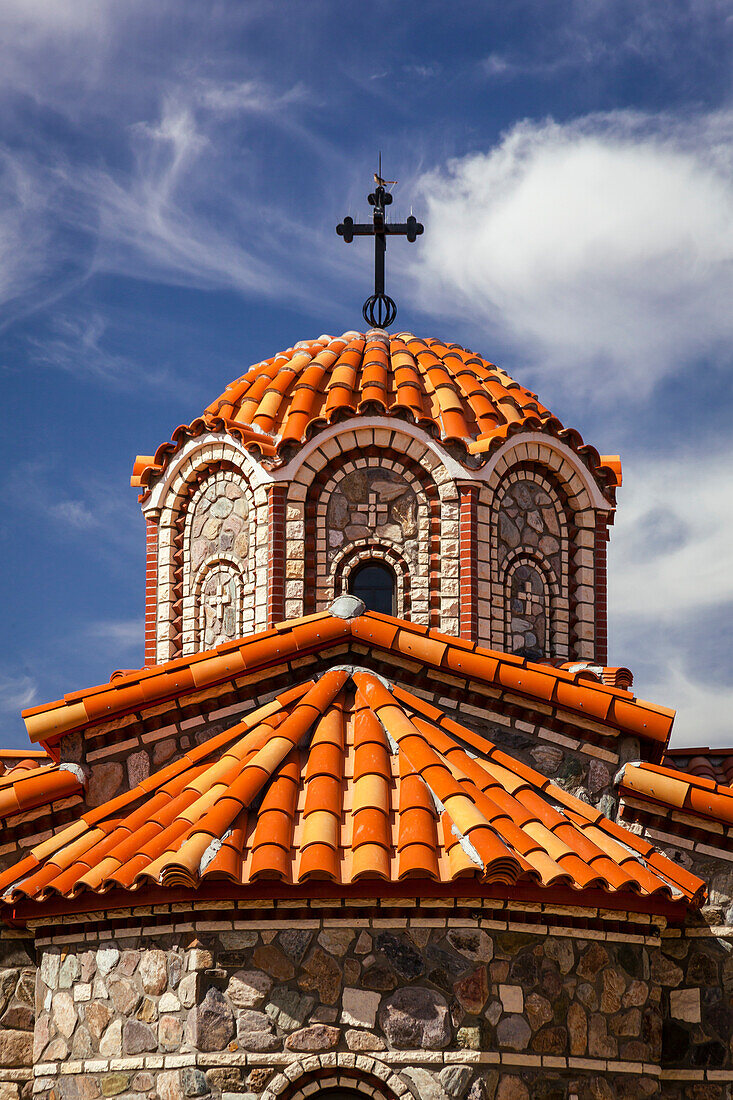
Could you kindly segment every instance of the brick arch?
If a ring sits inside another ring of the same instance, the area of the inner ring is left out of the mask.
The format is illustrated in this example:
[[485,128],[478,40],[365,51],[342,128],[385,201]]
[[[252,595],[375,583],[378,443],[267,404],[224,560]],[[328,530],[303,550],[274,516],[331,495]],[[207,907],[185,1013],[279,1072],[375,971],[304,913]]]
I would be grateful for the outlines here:
[[[523,555],[529,564],[539,567],[549,586],[552,627],[552,651],[545,656],[571,657],[577,644],[576,565],[572,551],[577,539],[576,515],[565,485],[543,463],[524,459],[508,468],[496,486],[489,503],[489,520],[491,536],[490,576],[493,608],[492,645],[510,647],[507,627],[511,577],[517,566],[517,557]],[[554,565],[543,549],[519,544],[500,560],[499,554],[500,538],[499,526],[504,502],[512,486],[524,480],[534,483],[549,495],[558,525],[559,567]]]
[[[290,1063],[284,1072],[276,1075],[268,1084],[261,1096],[261,1100],[305,1100],[326,1089],[342,1089],[362,1097],[366,1100],[396,1100],[405,1093],[405,1085],[387,1065],[368,1055],[357,1056],[337,1053],[311,1056],[301,1062]],[[321,1064],[313,1068],[314,1060]],[[307,1070],[303,1062],[307,1062]]]
[[234,637],[242,637],[244,633],[245,595],[246,578],[236,562],[218,556],[204,562],[193,580],[192,593],[193,615],[191,619],[191,630],[194,635],[194,651],[207,649],[230,639],[226,637],[206,639],[206,611],[204,607],[204,591],[213,574],[220,574],[223,581],[232,582],[227,586],[231,589],[228,602],[234,605],[225,609],[234,617]]
[[541,653],[544,658],[556,655],[557,646],[555,640],[558,621],[563,621],[562,595],[560,586],[548,563],[540,553],[532,550],[517,549],[506,558],[501,568],[501,582],[504,595],[504,641],[503,648],[508,652],[516,652],[512,627],[513,610],[511,605],[513,580],[518,569],[523,566],[528,566],[538,574],[543,586],[543,609],[545,617],[545,626],[541,640]]
[[[517,442],[502,449],[502,453],[493,466],[485,484],[493,495],[509,470],[523,463],[531,463],[552,475],[563,488],[569,500],[573,500],[573,510],[577,511],[592,508],[591,500],[578,467],[546,437],[537,436],[534,443]],[[592,475],[585,469],[585,476],[592,479]]]
[[220,474],[228,474],[242,485],[249,508],[249,529],[252,540],[257,526],[257,499],[247,472],[237,460],[239,456],[235,450],[230,458],[228,452],[234,449],[222,447],[203,449],[193,456],[198,462],[191,461],[183,466],[171,483],[159,520],[157,575],[156,658],[158,662],[172,659],[182,653],[184,616],[184,576],[186,565],[186,523],[190,508],[198,493],[209,479]]
[[[426,516],[428,551],[428,621],[431,626],[440,626],[440,589],[441,496],[438,484],[416,459],[392,449],[372,444],[356,451],[347,451],[315,473],[307,489],[304,512],[305,542],[305,575],[315,579],[318,575],[318,553],[326,548],[318,545],[321,534],[319,523],[323,521],[323,515],[319,516],[319,505],[323,497],[328,495],[330,487],[336,488],[339,478],[354,469],[366,469],[386,460],[391,463],[390,469],[404,476],[408,483],[414,485],[419,501],[421,494],[427,510]],[[305,588],[305,614],[317,610],[317,589],[314,583]],[[375,546],[381,545],[375,541],[368,544]],[[329,587],[333,588],[332,576]],[[414,609],[414,598],[410,601]]]
[[335,559],[329,598],[333,599],[348,590],[348,579],[356,567],[369,560],[381,560],[393,568],[397,582],[397,617],[409,619],[411,607],[409,565],[403,556],[393,546],[383,546],[369,540],[358,540],[339,554]]

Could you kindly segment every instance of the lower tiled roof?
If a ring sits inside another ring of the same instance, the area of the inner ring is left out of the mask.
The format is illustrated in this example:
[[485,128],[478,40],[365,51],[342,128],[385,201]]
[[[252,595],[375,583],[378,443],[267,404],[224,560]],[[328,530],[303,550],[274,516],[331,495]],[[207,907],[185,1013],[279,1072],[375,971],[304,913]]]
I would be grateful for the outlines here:
[[662,762],[667,766],[700,778],[708,779],[725,786],[733,786],[733,749],[729,749],[703,747],[668,749]]
[[22,753],[4,749],[0,753],[0,822],[13,816],[51,803],[57,800],[81,792],[84,784],[84,774],[79,766],[66,764],[58,765],[44,752],[31,751]]
[[466,878],[510,888],[518,883],[579,891],[600,890],[613,897],[614,908],[634,897],[699,903],[705,884],[663,856],[648,844],[411,692],[363,668],[337,666],[286,691],[122,795],[97,808],[35,847],[22,862],[0,875],[0,890],[6,904],[88,894],[97,909],[100,894],[149,888],[193,888],[221,881],[240,888],[265,883],[300,885],[313,881],[346,884],[363,882],[447,884]]
[[675,810],[729,825],[733,824],[733,788],[703,776],[693,775],[675,768],[645,763],[628,763],[618,775],[618,786],[622,798],[632,798],[637,802],[647,803],[663,809]]
[[324,611],[301,619],[284,621],[267,631],[150,668],[115,676],[109,683],[65,695],[63,699],[22,712],[31,740],[50,745],[67,733],[133,712],[141,712],[166,700],[182,698],[284,662],[294,662],[308,654],[327,655],[332,648],[355,645],[368,650],[378,659],[385,653],[402,662],[414,662],[440,679],[485,685],[531,710],[538,705],[556,710],[584,728],[602,723],[611,737],[620,731],[656,744],[657,750],[668,741],[675,712],[635,697],[630,691],[603,683],[582,662],[566,670],[498,651],[411,622],[369,611],[346,620]]

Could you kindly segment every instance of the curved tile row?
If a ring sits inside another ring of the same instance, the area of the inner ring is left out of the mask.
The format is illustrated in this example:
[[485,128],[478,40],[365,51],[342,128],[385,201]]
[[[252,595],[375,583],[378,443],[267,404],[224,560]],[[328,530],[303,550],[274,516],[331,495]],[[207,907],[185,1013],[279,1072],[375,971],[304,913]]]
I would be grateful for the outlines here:
[[654,848],[557,787],[552,782],[406,690],[390,686],[368,670],[333,668],[318,678],[296,686],[115,799],[92,811],[33,849],[23,861],[0,876],[0,889],[5,903],[147,887],[194,887],[221,879],[241,887],[269,880],[291,885],[317,881],[346,884],[368,879],[397,883],[413,879],[447,883],[469,876],[483,882],[588,889],[699,902],[705,884],[656,852]]
[[17,763],[4,771],[0,778],[0,821],[81,792],[86,779],[80,767],[67,764],[58,765],[45,754],[33,755],[19,759]]
[[669,767],[644,763],[626,764],[619,775],[618,784],[621,795],[634,797],[638,800],[647,800],[655,804],[728,824],[733,826],[733,788],[705,776],[690,774]]

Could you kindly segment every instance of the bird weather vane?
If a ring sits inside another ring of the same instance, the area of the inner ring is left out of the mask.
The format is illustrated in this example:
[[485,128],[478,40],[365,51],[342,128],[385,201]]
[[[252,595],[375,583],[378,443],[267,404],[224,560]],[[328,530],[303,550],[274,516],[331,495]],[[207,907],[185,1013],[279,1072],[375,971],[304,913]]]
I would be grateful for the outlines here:
[[355,223],[351,217],[345,217],[336,230],[346,243],[352,243],[354,236],[375,236],[375,292],[364,302],[362,313],[366,322],[374,328],[386,328],[396,320],[397,306],[393,299],[385,293],[385,267],[386,237],[392,235],[406,236],[409,243],[414,243],[425,227],[410,214],[405,223],[389,223],[384,209],[394,201],[389,189],[396,185],[397,181],[388,181],[381,177],[381,153],[378,172],[374,174],[375,190],[368,195],[368,202],[373,208],[373,223]]

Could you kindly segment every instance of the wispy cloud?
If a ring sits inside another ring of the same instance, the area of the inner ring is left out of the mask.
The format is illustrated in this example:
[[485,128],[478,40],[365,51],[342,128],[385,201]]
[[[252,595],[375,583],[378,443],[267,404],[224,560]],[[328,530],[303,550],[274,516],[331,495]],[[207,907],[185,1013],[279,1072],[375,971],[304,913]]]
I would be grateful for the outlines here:
[[0,713],[15,718],[20,710],[34,705],[38,698],[37,685],[31,676],[21,673],[16,676],[4,674],[0,674]]
[[140,618],[94,622],[89,625],[87,632],[88,636],[98,644],[109,646],[111,650],[117,653],[135,649],[142,651],[144,636],[144,620]]
[[733,322],[733,166],[730,156],[733,114],[717,114],[684,124],[669,118],[617,112],[565,124],[524,122],[513,127],[493,150],[459,159],[421,179],[429,226],[414,269],[424,307],[443,313],[458,311],[494,325],[521,354],[568,384],[599,394],[613,387],[632,388],[638,398],[661,377],[704,355],[716,353],[729,364]]

